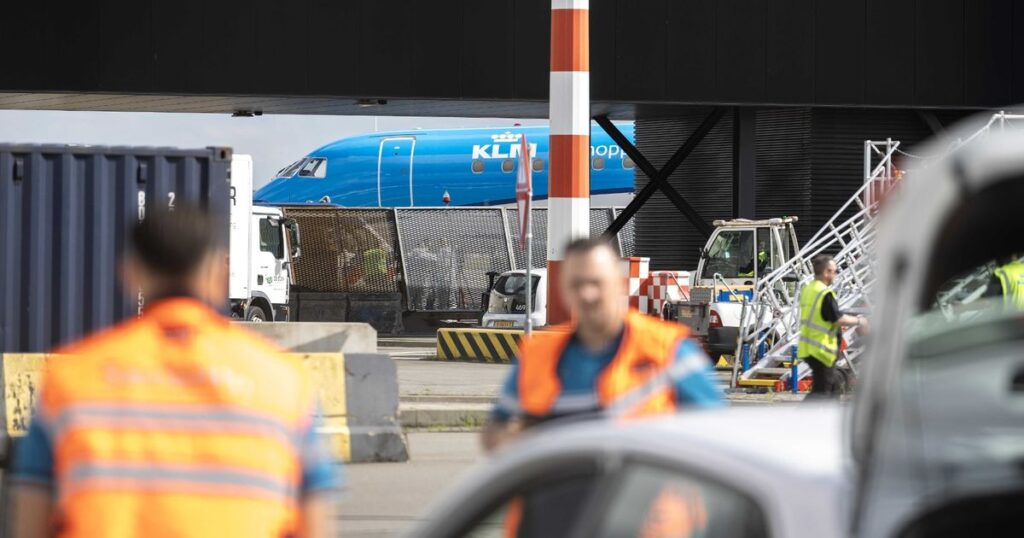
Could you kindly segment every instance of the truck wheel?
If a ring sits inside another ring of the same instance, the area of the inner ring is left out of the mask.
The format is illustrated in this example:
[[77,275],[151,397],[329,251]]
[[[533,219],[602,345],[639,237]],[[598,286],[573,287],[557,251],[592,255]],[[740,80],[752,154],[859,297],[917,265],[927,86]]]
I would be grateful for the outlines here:
[[268,316],[260,306],[251,306],[248,313],[247,317],[247,321],[252,322],[265,322],[268,320]]

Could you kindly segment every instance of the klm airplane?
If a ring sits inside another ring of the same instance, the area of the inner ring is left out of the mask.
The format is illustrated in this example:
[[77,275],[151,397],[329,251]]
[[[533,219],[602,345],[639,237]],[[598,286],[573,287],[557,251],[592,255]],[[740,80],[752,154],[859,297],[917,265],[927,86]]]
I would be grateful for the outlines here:
[[[513,203],[515,199],[516,170],[519,160],[521,136],[525,134],[529,145],[535,198],[544,199],[548,196],[548,127],[513,127],[515,128],[423,130],[371,134],[338,140],[315,150],[278,173],[276,177],[254,194],[254,202],[273,205],[328,204],[351,207],[396,207],[453,205],[458,206],[496,205]],[[618,197],[615,206],[634,189],[634,164],[600,127],[594,126],[591,133],[590,168],[592,202]],[[631,142],[634,138],[633,123],[616,125]]]

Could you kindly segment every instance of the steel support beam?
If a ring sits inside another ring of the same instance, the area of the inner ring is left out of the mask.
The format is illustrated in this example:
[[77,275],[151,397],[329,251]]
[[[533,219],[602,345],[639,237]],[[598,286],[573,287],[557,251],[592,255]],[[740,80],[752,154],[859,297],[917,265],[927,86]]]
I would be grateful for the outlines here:
[[604,236],[615,236],[657,190],[661,190],[666,196],[698,231],[709,237],[714,228],[667,182],[669,177],[697,146],[724,115],[726,108],[715,107],[684,143],[661,169],[657,170],[639,151],[614,125],[606,116],[596,116],[595,120],[635,163],[637,167],[649,178],[649,182],[611,224],[605,232]]
[[733,196],[733,216],[739,218],[756,218],[756,193],[755,186],[756,164],[756,138],[755,125],[756,113],[755,109],[747,107],[736,107],[734,115]]
[[916,109],[915,111],[919,118],[930,130],[932,134],[939,134],[945,131],[944,127],[933,111]]

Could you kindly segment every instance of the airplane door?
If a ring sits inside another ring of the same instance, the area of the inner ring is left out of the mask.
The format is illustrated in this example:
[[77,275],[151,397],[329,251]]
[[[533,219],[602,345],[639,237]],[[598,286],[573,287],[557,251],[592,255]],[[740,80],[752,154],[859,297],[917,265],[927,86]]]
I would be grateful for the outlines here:
[[378,165],[378,206],[383,207],[407,207],[413,205],[413,192],[412,169],[415,144],[415,139],[411,137],[393,137],[384,139],[380,142]]

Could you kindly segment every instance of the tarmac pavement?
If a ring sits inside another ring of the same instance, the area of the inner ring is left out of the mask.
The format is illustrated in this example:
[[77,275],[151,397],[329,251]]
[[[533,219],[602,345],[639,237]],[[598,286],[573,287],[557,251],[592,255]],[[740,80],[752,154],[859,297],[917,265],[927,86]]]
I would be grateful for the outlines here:
[[[388,354],[396,361],[400,398],[400,416],[403,427],[408,431],[470,431],[479,429],[486,419],[491,408],[510,369],[510,365],[436,360],[436,343],[434,337],[380,337],[378,344],[380,352]],[[737,391],[726,393],[731,405],[767,405],[796,403],[803,399],[803,395],[793,395],[789,393],[770,393],[752,394]],[[717,374],[720,387],[728,388],[729,372],[719,370]]]
[[368,538],[400,535],[428,516],[428,507],[438,499],[468,471],[483,458],[477,433],[463,432],[432,433],[428,432],[409,432],[410,461],[406,463],[383,463],[350,465],[345,468],[347,491],[340,504],[340,535],[344,537]]

